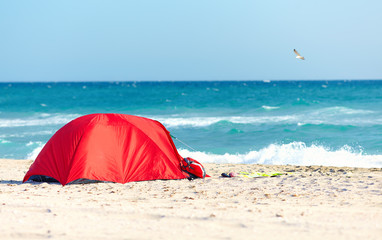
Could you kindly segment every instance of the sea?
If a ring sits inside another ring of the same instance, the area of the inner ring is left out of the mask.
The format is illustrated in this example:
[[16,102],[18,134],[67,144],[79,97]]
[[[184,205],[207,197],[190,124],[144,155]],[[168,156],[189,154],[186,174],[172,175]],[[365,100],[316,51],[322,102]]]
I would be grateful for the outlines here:
[[203,163],[263,164],[284,165],[311,165],[365,167],[382,167],[382,81],[272,81],[179,81],[125,82],[56,82],[0,83],[0,158],[15,159],[35,159],[45,144],[56,131],[72,120],[83,115],[95,113],[120,113],[141,116],[157,120],[166,127],[174,138],[174,142],[180,154],[184,157],[192,157]]

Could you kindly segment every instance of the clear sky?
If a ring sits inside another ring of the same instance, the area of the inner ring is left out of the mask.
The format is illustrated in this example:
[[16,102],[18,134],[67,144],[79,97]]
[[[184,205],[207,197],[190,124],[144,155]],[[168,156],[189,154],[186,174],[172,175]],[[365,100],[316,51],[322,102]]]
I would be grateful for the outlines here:
[[[260,1],[252,0],[64,0],[0,0],[0,81],[115,81],[156,80],[279,80],[382,79],[382,0],[323,0],[319,1],[299,0]],[[295,58],[294,47],[307,59],[303,61]]]

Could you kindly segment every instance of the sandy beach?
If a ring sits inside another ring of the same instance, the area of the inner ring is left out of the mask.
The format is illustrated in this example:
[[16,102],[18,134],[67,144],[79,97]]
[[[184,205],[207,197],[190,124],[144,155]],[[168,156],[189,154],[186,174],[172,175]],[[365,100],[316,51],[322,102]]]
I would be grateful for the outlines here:
[[[382,169],[351,168],[345,167],[250,165],[222,164],[204,164],[210,178],[193,180],[161,180],[120,184],[107,182],[86,184],[72,184],[64,187],[59,184],[37,183],[21,183],[23,177],[32,162],[31,160],[14,160],[0,159],[0,239],[181,239],[381,239],[382,231]],[[275,177],[249,178],[240,177],[230,178],[221,178],[221,173],[230,171],[265,172],[263,173],[280,172],[287,174]]]

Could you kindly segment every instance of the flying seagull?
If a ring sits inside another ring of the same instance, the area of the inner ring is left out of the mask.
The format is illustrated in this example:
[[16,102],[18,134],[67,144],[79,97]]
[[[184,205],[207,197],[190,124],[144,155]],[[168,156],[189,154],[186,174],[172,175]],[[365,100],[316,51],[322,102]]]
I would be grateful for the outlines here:
[[294,50],[294,51],[297,56],[295,57],[302,60],[306,59],[304,57],[299,54],[296,50],[295,48]]

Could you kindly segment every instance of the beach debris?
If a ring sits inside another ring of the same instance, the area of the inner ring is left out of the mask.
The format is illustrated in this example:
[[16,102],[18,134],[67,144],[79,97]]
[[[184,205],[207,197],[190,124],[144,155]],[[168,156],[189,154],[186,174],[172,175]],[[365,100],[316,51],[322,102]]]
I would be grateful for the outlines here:
[[247,172],[239,172],[238,176],[242,177],[251,178],[268,177],[275,177],[283,175],[287,175],[287,173],[281,172],[275,172],[267,173],[255,172],[251,173]]
[[288,175],[288,173],[284,172],[273,172],[269,173],[255,172],[246,172],[242,171],[238,173],[235,172],[223,173],[220,175],[225,178],[239,177],[252,178],[269,177],[275,177],[283,175]]
[[305,58],[298,53],[296,49],[294,49],[295,54],[297,55],[296,58],[303,60],[305,60]]
[[222,173],[221,176],[226,178],[237,177],[238,175],[238,173],[234,172],[231,172],[227,173]]

